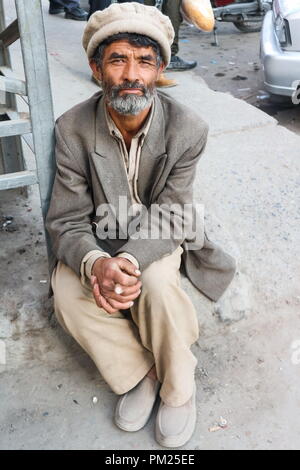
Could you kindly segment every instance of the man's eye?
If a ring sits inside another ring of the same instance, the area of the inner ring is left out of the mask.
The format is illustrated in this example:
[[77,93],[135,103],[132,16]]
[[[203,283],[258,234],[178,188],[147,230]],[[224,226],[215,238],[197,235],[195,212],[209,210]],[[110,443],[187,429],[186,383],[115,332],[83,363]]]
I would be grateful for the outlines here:
[[120,59],[122,58],[118,59],[115,59],[111,62],[114,63],[120,63],[124,62],[124,59]]

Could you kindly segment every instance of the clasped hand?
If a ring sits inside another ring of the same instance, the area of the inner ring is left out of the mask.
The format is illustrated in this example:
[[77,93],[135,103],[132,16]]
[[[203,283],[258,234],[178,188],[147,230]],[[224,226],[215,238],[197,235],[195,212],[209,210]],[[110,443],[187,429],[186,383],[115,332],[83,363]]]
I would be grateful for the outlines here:
[[125,258],[117,257],[111,258],[101,258],[97,259],[93,266],[92,271],[91,283],[96,304],[110,314],[114,313],[119,310],[130,308],[133,304],[133,301],[140,295],[142,282],[138,279],[141,273],[134,264]]

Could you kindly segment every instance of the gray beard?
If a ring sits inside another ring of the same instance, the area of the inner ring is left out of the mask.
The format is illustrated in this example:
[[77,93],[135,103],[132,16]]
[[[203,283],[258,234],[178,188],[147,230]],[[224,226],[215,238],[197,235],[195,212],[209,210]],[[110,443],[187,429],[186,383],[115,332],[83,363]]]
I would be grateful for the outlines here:
[[[103,88],[107,103],[111,107],[120,114],[125,115],[137,115],[152,104],[155,93],[155,89],[153,88],[143,86],[134,82],[133,82],[118,86],[111,86],[107,84],[102,83]],[[142,95],[126,94],[122,96],[119,95],[120,90],[125,88],[138,88],[142,90],[144,94]]]

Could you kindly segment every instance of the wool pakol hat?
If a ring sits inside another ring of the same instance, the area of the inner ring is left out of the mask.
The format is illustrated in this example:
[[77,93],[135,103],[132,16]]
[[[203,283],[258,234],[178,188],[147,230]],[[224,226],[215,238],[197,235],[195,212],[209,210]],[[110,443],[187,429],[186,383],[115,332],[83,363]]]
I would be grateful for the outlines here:
[[126,3],[114,3],[102,11],[97,11],[92,14],[88,21],[83,34],[82,43],[89,59],[93,56],[99,44],[109,37],[119,33],[133,33],[145,35],[154,40],[160,45],[162,52],[165,64],[169,65],[171,54],[171,47],[174,37],[174,30],[171,22],[168,16],[162,14],[156,7],[148,6],[134,2]]

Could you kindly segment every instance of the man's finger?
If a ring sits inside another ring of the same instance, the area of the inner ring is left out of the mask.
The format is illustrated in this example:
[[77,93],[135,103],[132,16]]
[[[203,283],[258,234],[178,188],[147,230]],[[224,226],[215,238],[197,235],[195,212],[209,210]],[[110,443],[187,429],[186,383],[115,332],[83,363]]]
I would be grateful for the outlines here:
[[94,283],[93,288],[93,292],[94,298],[96,303],[99,308],[102,308],[102,305],[100,292],[99,285],[96,283]]
[[93,275],[91,277],[91,285],[94,286],[94,284],[98,282],[97,279],[97,277]]
[[[136,291],[130,295],[126,296],[122,295],[118,295],[114,293],[110,293],[107,298],[116,301],[121,304],[127,303],[134,300],[140,295],[141,291],[142,290],[138,290]],[[125,307],[123,306],[123,308],[127,308]]]
[[108,301],[102,295],[101,298],[102,308],[109,314],[115,313],[119,309],[117,308],[112,307]]
[[123,286],[126,287],[132,286],[136,284],[138,280],[137,277],[129,275],[121,271],[121,269],[117,270],[115,270],[113,274],[113,279],[116,284],[120,284],[123,288]]
[[122,303],[110,298],[106,298],[107,301],[111,307],[117,310],[127,309],[133,306],[134,302],[133,301],[125,302],[127,303]]
[[[125,297],[135,293],[139,290],[140,290],[142,286],[142,283],[139,279],[136,284],[132,286],[128,287],[122,286],[120,284],[116,284],[114,291],[115,294],[124,296]],[[116,289],[117,287],[121,288],[117,290]]]
[[101,295],[99,286],[96,282],[93,287],[93,293],[95,301],[98,307],[103,309],[109,314],[115,313],[118,310],[114,308],[107,302],[107,301],[104,296]]
[[119,295],[121,295],[123,293],[123,289],[121,285],[120,284],[116,284],[114,290],[115,293]]
[[129,275],[133,275],[133,276],[137,277],[141,275],[141,271],[138,269],[137,269],[135,265],[128,260],[124,258],[120,257],[121,258],[117,258],[119,267]]

